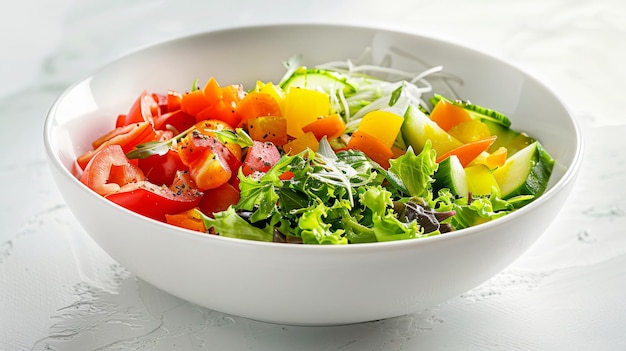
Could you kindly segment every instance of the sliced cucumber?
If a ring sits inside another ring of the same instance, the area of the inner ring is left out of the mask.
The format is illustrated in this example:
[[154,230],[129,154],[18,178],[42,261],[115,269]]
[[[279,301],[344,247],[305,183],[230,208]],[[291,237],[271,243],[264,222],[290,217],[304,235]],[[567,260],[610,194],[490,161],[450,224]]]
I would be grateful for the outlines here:
[[505,115],[497,111],[473,104],[467,101],[451,100],[442,96],[436,93],[430,100],[434,107],[438,101],[443,99],[448,102],[465,109],[469,112],[471,117],[475,119],[487,120],[492,122],[497,123],[505,127],[510,127],[511,123],[510,119]]
[[452,194],[460,196],[467,196],[468,192],[468,188],[465,171],[457,156],[452,155],[439,163],[438,168],[434,175],[434,181],[432,184],[434,194],[437,194],[440,189],[448,188]]
[[487,120],[482,120],[482,122],[486,124],[492,135],[496,135],[497,137],[494,143],[490,146],[490,151],[494,151],[501,147],[505,147],[507,150],[510,157],[520,150],[532,144],[535,140],[526,134],[519,132],[495,122]]
[[554,164],[554,159],[550,156],[539,142],[535,141],[512,156],[508,158],[504,165],[493,172],[495,178],[500,187],[502,198],[507,199],[520,195],[531,195],[536,198],[542,194],[547,187],[548,183]]
[[332,89],[343,89],[344,94],[350,94],[355,92],[356,88],[348,82],[346,78],[335,72],[321,69],[307,69],[303,67],[294,71],[293,75],[281,84],[281,88],[286,91],[290,88],[296,87],[317,90],[321,90],[327,93],[330,93]]
[[440,127],[423,113],[419,108],[413,105],[409,105],[405,114],[403,123],[401,127],[401,131],[402,137],[407,146],[411,146],[416,153],[419,153],[423,148],[427,140],[431,140],[433,149],[437,151],[437,155],[441,155],[453,149],[462,145],[460,141],[453,137]]

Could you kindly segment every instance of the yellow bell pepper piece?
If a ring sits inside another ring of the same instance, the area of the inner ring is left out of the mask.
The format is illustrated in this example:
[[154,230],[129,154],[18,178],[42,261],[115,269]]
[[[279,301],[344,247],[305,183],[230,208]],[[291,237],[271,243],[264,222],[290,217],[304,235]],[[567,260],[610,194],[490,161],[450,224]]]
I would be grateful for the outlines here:
[[285,95],[285,101],[283,115],[287,120],[287,133],[292,137],[296,138],[304,134],[302,127],[314,121],[321,116],[325,116],[330,114],[330,98],[328,94],[319,91],[302,88],[290,88]]
[[500,191],[499,186],[492,172],[486,165],[482,164],[477,164],[465,168],[468,191],[475,195],[490,195],[495,188],[499,195]]
[[469,120],[471,121],[462,122],[452,127],[448,130],[448,133],[460,141],[464,143],[468,143],[476,141],[485,139],[491,136],[491,132],[486,124],[479,120]]
[[387,148],[391,148],[395,141],[402,125],[404,120],[403,117],[391,112],[385,111],[377,110],[368,113],[364,116],[359,124],[358,129],[363,132],[376,138],[384,144]]
[[281,113],[284,114],[285,94],[283,90],[278,86],[270,82],[264,83],[261,81],[257,81],[256,85],[254,90],[260,92],[268,94],[272,96],[277,102],[281,110]]

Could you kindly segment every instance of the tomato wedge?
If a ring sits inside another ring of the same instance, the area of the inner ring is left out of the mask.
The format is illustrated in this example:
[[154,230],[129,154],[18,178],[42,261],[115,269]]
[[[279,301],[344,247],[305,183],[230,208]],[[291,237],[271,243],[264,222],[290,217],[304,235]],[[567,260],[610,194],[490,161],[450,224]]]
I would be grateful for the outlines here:
[[164,222],[166,221],[166,214],[177,214],[191,209],[197,206],[202,198],[202,192],[197,190],[192,180],[187,172],[179,171],[176,178],[171,186],[160,186],[147,181],[141,181],[127,184],[119,189],[119,191],[107,195],[106,198],[115,203],[136,213]]
[[178,153],[174,150],[170,150],[163,155],[154,155],[138,160],[138,166],[143,172],[146,178],[151,182],[158,185],[168,185],[172,184],[176,176],[177,170],[188,170],[188,167],[182,162]]
[[240,200],[240,190],[230,183],[226,183],[216,188],[204,191],[203,199],[200,202],[198,206],[199,210],[206,215],[212,217],[214,213],[226,210],[230,205],[234,205]]
[[99,194],[105,196],[118,191],[124,186],[128,184],[145,180],[143,172],[128,159],[119,145],[111,145],[103,148],[98,152],[91,159],[87,165],[80,179],[80,181]]
[[247,176],[255,172],[267,172],[281,157],[279,150],[272,142],[261,142],[255,140],[247,152],[246,157],[243,163],[242,170],[243,174]]

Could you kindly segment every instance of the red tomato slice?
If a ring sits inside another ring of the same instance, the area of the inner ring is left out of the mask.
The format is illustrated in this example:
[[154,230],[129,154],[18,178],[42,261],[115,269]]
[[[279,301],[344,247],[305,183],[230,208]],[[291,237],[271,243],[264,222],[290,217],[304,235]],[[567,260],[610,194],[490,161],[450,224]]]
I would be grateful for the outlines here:
[[202,193],[195,188],[192,181],[187,173],[180,171],[171,187],[159,186],[147,181],[142,181],[133,183],[129,183],[116,192],[106,196],[106,198],[119,205],[132,211],[150,218],[165,222],[166,220],[166,214],[177,214],[191,209],[197,206],[202,198]]
[[98,152],[91,159],[87,165],[80,179],[80,181],[99,194],[105,196],[118,191],[124,186],[130,183],[142,181],[146,178],[140,169],[130,162],[119,145],[111,145],[103,148]]
[[[214,152],[209,149],[202,153],[202,155],[189,165],[189,173],[199,189],[202,190],[212,189],[227,183],[231,179],[233,172],[219,152]],[[216,146],[221,144],[217,143]]]
[[[197,174],[202,166],[202,162],[197,161],[201,159],[207,162],[217,158],[222,167],[232,174],[235,174],[241,165],[241,148],[238,144],[232,143],[223,144],[217,138],[215,131],[222,130],[234,130],[226,123],[219,120],[205,120],[197,123],[195,129],[178,142],[177,147],[178,152],[183,163],[189,166],[192,174]],[[203,190],[214,187],[215,186],[204,187],[209,184],[194,177],[195,181],[201,183],[197,185]],[[215,164],[213,171],[219,170]]]
[[226,210],[230,205],[234,205],[240,200],[240,193],[238,189],[230,183],[226,183],[216,188],[204,191],[204,194],[202,199],[198,205],[199,210],[206,215],[213,217],[213,213]]
[[255,172],[267,172],[281,157],[278,149],[272,142],[266,142],[254,141],[254,145],[249,148],[242,166],[242,171],[245,176],[249,175]]
[[158,185],[168,185],[172,184],[176,176],[176,173],[180,170],[188,170],[188,167],[183,164],[178,153],[174,150],[169,150],[165,155],[153,155],[143,159],[138,159],[138,166],[143,172],[148,181]]

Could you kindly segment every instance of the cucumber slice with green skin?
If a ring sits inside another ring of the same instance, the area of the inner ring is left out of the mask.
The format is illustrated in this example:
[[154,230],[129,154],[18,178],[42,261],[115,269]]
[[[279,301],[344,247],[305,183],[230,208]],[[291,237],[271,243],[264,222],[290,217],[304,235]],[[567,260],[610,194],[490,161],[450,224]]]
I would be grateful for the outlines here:
[[511,122],[509,118],[505,115],[497,111],[490,109],[477,105],[471,104],[470,102],[457,100],[451,100],[442,96],[436,93],[430,100],[434,107],[438,101],[442,100],[463,108],[468,111],[471,117],[475,119],[487,120],[492,122],[497,123],[507,128],[511,126]]
[[[531,195],[535,198],[541,195],[547,187],[550,176],[552,172],[555,161],[547,152],[539,142],[534,142],[507,159],[504,165],[495,170],[493,174],[500,187],[502,198],[507,199],[520,195]],[[532,198],[518,205],[522,206],[533,200]]]
[[431,139],[432,147],[437,153],[437,155],[442,155],[451,150],[462,145],[460,141],[453,137],[428,117],[417,107],[413,105],[409,105],[405,114],[403,123],[400,131],[403,139],[407,146],[411,146],[416,153],[419,153],[423,148],[427,140]]
[[535,139],[524,133],[519,132],[489,120],[481,120],[489,129],[492,135],[498,136],[488,151],[492,152],[501,147],[506,147],[509,157],[536,141]]
[[452,194],[460,196],[467,196],[468,192],[468,186],[466,178],[466,173],[457,156],[452,155],[439,163],[437,171],[433,174],[434,181],[432,184],[434,194],[437,194],[440,189],[448,188]]
[[351,94],[356,92],[356,88],[348,82],[346,78],[335,72],[319,69],[312,69],[300,68],[294,72],[292,76],[282,83],[280,87],[286,91],[290,88],[303,88],[315,90],[321,90],[329,94],[332,86],[336,89],[343,89],[344,94]]

